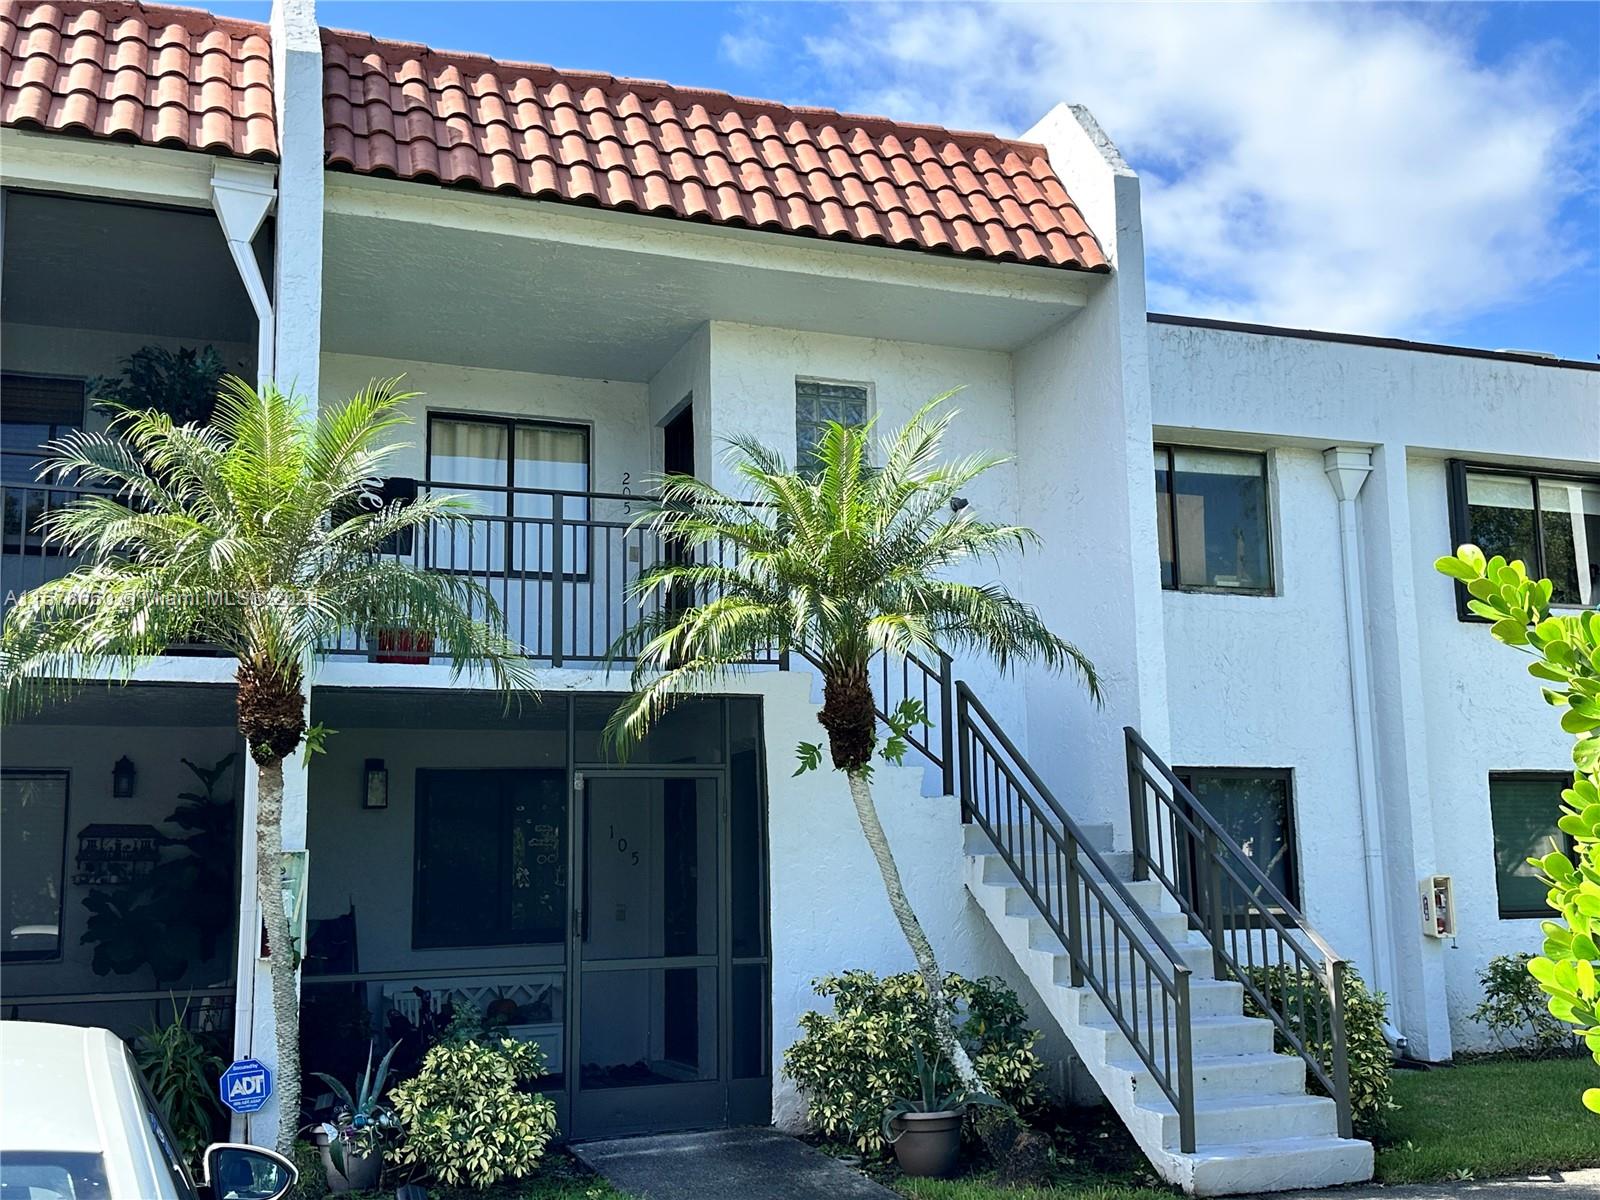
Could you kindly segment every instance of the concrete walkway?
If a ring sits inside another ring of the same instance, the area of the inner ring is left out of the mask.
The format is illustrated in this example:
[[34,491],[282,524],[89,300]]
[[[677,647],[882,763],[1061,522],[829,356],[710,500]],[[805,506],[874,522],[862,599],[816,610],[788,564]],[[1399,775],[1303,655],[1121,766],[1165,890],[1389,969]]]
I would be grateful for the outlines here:
[[571,1146],[572,1153],[616,1187],[639,1200],[896,1200],[894,1193],[804,1143],[769,1128],[742,1128],[700,1133],[657,1135]]
[[1387,1186],[1368,1184],[1327,1190],[1274,1193],[1273,1200],[1596,1200],[1600,1195],[1600,1168],[1554,1172],[1543,1175],[1516,1179],[1446,1182],[1436,1184]]

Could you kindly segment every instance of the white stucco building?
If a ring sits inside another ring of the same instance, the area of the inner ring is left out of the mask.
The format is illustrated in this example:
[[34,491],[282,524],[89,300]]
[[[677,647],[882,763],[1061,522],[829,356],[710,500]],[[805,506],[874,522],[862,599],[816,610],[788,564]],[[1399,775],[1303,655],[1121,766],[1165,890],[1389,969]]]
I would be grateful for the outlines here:
[[[1098,664],[1107,696],[1097,709],[1070,678],[970,663],[892,669],[936,716],[916,765],[880,773],[880,803],[909,888],[948,969],[1007,978],[1028,1002],[1061,1085],[1092,1078],[1168,1178],[1207,1192],[1364,1178],[1372,1160],[1334,1101],[1305,1091],[1319,1064],[1272,1054],[1273,1026],[1241,1016],[1254,943],[1332,984],[1324,943],[1386,993],[1400,1052],[1434,1062],[1482,1045],[1476,975],[1492,956],[1536,948],[1538,898],[1520,861],[1552,834],[1568,746],[1515,655],[1494,646],[1431,563],[1462,539],[1526,557],[1573,606],[1600,604],[1600,375],[1596,363],[1147,314],[1138,180],[1088,113],[1061,105],[1017,141],[452,54],[318,29],[309,0],[279,0],[269,27],[179,9],[67,2],[4,9],[0,213],[6,590],[19,591],[73,566],[30,531],[38,512],[71,496],[32,482],[40,441],[99,419],[91,401],[135,352],[214,348],[226,368],[332,405],[372,379],[404,374],[416,423],[394,496],[436,486],[482,500],[480,533],[395,552],[485,578],[541,672],[541,702],[513,717],[409,645],[358,632],[331,648],[313,684],[312,718],[337,731],[326,755],[291,772],[287,848],[309,852],[304,1037],[307,1068],[343,1070],[368,1039],[423,1033],[444,1006],[472,1005],[546,1047],[564,1129],[573,1136],[804,1118],[781,1061],[822,973],[910,967],[839,777],[789,774],[796,741],[815,736],[813,678],[800,662],[759,664],[698,706],[626,771],[605,762],[594,735],[626,677],[599,661],[632,616],[623,585],[660,550],[627,529],[650,478],[665,468],[722,479],[718,440],[738,432],[798,454],[814,421],[874,415],[891,427],[943,390],[964,387],[950,450],[1000,449],[1012,457],[969,496],[974,511],[1039,530],[1045,548],[1005,567],[1007,582]],[[80,941],[101,876],[77,859],[89,824],[161,826],[190,772],[236,751],[229,661],[192,653],[160,659],[126,689],[96,689],[4,733],[4,1016],[139,1026],[175,987],[240,1056],[273,1053],[253,898],[171,973],[138,956],[100,972]],[[235,805],[233,881],[253,877],[253,778],[239,757],[215,788]],[[1438,875],[1454,887],[1455,934],[1424,930],[1420,889]],[[106,781],[124,758],[137,769],[131,792]]]

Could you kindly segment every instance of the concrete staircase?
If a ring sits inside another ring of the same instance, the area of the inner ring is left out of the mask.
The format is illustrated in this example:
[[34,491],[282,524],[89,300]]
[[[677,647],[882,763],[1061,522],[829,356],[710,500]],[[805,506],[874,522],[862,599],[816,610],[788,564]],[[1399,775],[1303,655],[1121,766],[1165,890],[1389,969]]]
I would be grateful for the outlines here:
[[[1121,872],[1129,899],[1144,910],[1193,973],[1190,985],[1196,1150],[1182,1152],[1178,1113],[1099,996],[1088,985],[1073,987],[1070,961],[1060,940],[982,829],[966,826],[965,884],[1077,1052],[1083,1064],[1162,1177],[1192,1195],[1222,1195],[1332,1186],[1371,1179],[1374,1153],[1369,1142],[1338,1137],[1335,1101],[1306,1091],[1306,1064],[1298,1057],[1273,1052],[1274,1028],[1267,1020],[1243,1016],[1243,987],[1237,982],[1215,979],[1212,949],[1202,933],[1191,930],[1175,899],[1155,880],[1132,881],[1130,856],[1113,854],[1109,826],[1082,830],[1113,871]],[[1115,980],[1132,980],[1129,950],[1121,950],[1124,969],[1106,972]],[[1084,932],[1086,954],[1099,955],[1092,927]],[[1152,1012],[1159,1040],[1164,1021]]]

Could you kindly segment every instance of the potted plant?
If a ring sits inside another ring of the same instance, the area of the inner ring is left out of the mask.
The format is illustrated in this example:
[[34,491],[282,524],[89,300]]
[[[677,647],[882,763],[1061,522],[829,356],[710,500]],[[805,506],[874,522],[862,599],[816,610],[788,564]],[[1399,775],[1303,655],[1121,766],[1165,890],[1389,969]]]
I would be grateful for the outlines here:
[[882,1125],[883,1138],[893,1146],[898,1164],[907,1175],[918,1177],[946,1177],[954,1172],[959,1156],[963,1119],[968,1108],[975,1106],[1008,1108],[1003,1102],[992,1096],[969,1090],[958,1082],[949,1085],[940,1076],[941,1060],[937,1057],[929,1064],[920,1046],[913,1049],[920,1095],[915,1098],[896,1098],[884,1113]]
[[312,1140],[319,1149],[330,1190],[335,1193],[370,1190],[377,1186],[381,1172],[385,1143],[397,1136],[400,1126],[392,1110],[381,1098],[391,1060],[398,1046],[397,1042],[384,1056],[373,1074],[373,1050],[370,1046],[367,1064],[354,1094],[335,1078],[320,1072],[313,1073],[332,1089],[339,1102],[332,1121],[322,1123],[312,1129]]

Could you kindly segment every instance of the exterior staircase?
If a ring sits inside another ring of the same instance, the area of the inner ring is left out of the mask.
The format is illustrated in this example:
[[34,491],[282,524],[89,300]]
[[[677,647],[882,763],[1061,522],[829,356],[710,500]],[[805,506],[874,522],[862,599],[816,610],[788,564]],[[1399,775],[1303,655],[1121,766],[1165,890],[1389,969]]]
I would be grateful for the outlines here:
[[[1188,1038],[1194,1095],[1194,1150],[1183,1151],[1179,1113],[1114,1017],[1111,1007],[1085,982],[1073,987],[1070,957],[986,832],[968,825],[965,884],[1097,1084],[1160,1175],[1192,1195],[1219,1195],[1338,1185],[1371,1178],[1374,1151],[1368,1142],[1340,1136],[1336,1101],[1306,1092],[1307,1066],[1299,1056],[1275,1053],[1272,1022],[1243,1015],[1244,989],[1240,983],[1215,978],[1212,947],[1202,933],[1190,929],[1177,901],[1153,880],[1125,881],[1129,893],[1190,968]],[[1178,1040],[1172,1013],[1161,1013],[1158,1002],[1152,1015],[1157,1041]],[[1117,964],[1130,987],[1117,990],[1132,1006],[1133,954],[1121,954]],[[1109,828],[1099,827],[1090,836],[1109,841]]]
[[911,739],[961,801],[966,841],[965,884],[1087,1069],[1161,1177],[1194,1195],[1224,1195],[1331,1186],[1369,1180],[1373,1171],[1373,1146],[1353,1137],[1343,1025],[1343,963],[1134,730],[1126,730],[1132,847],[1114,854],[1109,826],[1079,827],[964,682],[953,680],[948,658],[935,668],[910,658],[894,674],[885,666],[877,689],[882,713],[910,697],[941,714]]

